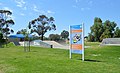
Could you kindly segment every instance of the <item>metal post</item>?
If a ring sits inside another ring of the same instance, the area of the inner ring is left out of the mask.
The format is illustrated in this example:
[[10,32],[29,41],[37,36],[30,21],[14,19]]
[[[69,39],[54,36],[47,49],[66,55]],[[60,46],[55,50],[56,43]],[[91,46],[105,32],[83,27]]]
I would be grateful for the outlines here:
[[69,25],[69,30],[70,34],[69,39],[70,37],[69,42],[69,47],[70,59],[72,58],[71,47],[71,29]]
[[84,22],[82,25],[82,38],[83,36],[82,41],[82,59],[84,62]]

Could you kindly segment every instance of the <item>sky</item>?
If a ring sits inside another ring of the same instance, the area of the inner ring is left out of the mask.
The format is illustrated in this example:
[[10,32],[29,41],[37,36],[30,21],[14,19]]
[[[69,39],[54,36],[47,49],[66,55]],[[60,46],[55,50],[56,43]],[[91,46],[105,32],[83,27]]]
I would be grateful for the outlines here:
[[15,32],[14,33],[15,35],[18,30],[25,29],[27,28],[29,22],[34,19],[38,17],[39,15],[43,15],[43,14],[49,17],[54,17],[55,21],[54,23],[56,24],[57,28],[55,31],[48,31],[45,35],[45,36],[49,36],[49,34],[59,34],[64,30],[70,31],[69,30],[69,26],[72,25],[78,25],[84,23],[85,31],[85,36],[87,36],[90,31],[90,27],[92,26],[94,22],[94,18],[97,17],[101,18],[103,22],[106,20],[108,20],[116,22],[118,27],[120,27],[120,0],[0,0],[0,9],[9,10],[13,13],[12,14],[11,18],[15,21],[15,25],[11,26]]

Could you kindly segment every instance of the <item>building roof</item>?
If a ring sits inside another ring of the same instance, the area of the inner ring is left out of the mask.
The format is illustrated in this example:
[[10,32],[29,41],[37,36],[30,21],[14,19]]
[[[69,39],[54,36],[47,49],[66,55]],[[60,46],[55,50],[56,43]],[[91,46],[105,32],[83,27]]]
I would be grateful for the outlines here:
[[[25,38],[25,35],[21,34],[18,34],[14,35],[10,35],[9,38]],[[29,39],[30,38],[34,37],[32,35],[28,35]]]

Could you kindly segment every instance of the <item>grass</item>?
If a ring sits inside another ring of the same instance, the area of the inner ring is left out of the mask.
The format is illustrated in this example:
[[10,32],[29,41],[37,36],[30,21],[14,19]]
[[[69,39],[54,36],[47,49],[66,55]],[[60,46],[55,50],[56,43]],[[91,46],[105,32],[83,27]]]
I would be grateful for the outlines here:
[[[56,49],[45,48],[35,47],[31,47],[31,52],[25,52],[23,51],[23,47],[17,46],[12,46],[5,48],[0,48],[0,73],[120,73],[120,47],[118,46],[107,46],[103,47],[99,46],[96,45],[96,47],[91,47],[87,49],[85,49],[85,59],[84,63],[81,59],[81,55],[77,54],[73,54],[73,59],[69,59],[69,52],[68,50]],[[93,46],[95,45],[92,42]],[[90,44],[87,45],[89,45],[91,46]]]
[[88,46],[97,46],[101,43],[99,42],[85,42],[85,45]]

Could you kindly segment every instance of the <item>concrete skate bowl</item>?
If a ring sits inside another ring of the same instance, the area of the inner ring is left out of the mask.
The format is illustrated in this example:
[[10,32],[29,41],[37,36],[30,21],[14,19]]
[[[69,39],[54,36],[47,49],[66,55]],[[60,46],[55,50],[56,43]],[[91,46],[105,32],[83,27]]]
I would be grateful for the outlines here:
[[[43,47],[50,48],[54,48],[65,49],[69,49],[69,45],[63,45],[57,42],[53,41],[43,41],[39,40],[35,40],[30,42],[30,46]],[[21,46],[24,46],[24,42],[20,42]]]
[[100,45],[103,46],[107,45],[116,46],[120,46],[120,38],[106,38],[105,40],[104,38]]
[[48,48],[52,48],[51,45],[40,40],[35,40],[31,42],[30,45],[33,46],[44,47]]
[[42,41],[53,46],[53,48],[57,48],[64,49],[69,49],[69,45],[64,45],[54,41]]

